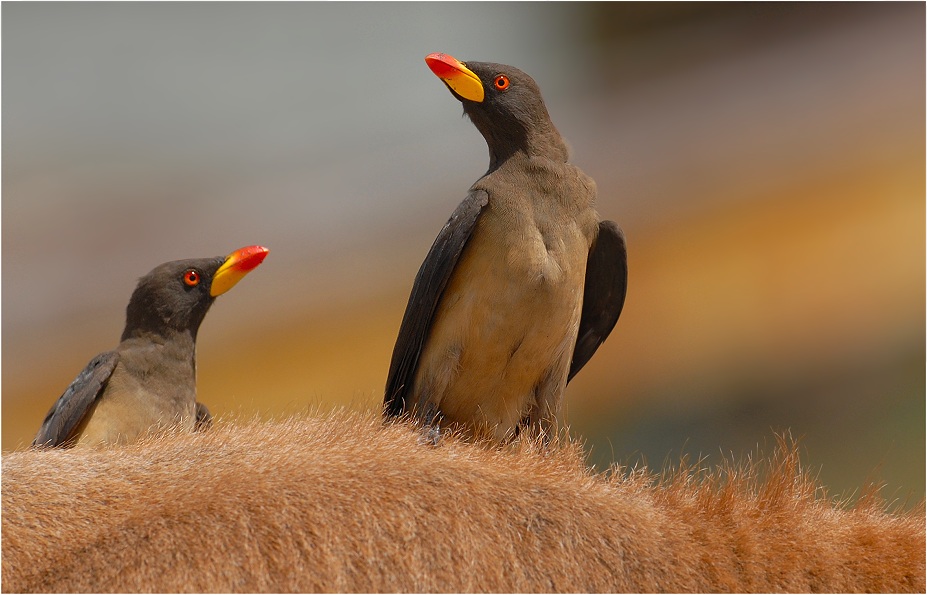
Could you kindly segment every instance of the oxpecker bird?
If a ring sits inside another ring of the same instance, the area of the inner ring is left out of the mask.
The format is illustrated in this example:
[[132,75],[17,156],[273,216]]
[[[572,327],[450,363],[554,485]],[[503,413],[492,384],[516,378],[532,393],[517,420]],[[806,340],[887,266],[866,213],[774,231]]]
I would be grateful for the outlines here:
[[263,261],[269,251],[262,246],[250,246],[237,250],[226,257],[180,260],[162,264],[140,279],[127,307],[125,327],[117,349],[95,356],[50,409],[32,445],[50,447],[133,442],[155,428],[176,425],[189,430],[206,428],[212,419],[206,407],[196,401],[196,371],[195,348],[198,329],[215,298],[227,291]]
[[626,248],[623,233],[614,222],[601,220],[594,208],[596,189],[594,181],[568,161],[568,148],[553,124],[534,79],[516,68],[496,63],[462,62],[438,52],[424,58],[431,71],[443,81],[488,143],[490,168],[471,188],[436,238],[415,279],[392,356],[384,398],[384,413],[388,418],[408,414],[424,423],[437,436],[436,428],[451,426],[470,436],[505,441],[523,431],[549,436],[555,430],[566,384],[579,372],[616,325],[625,300],[627,280]]

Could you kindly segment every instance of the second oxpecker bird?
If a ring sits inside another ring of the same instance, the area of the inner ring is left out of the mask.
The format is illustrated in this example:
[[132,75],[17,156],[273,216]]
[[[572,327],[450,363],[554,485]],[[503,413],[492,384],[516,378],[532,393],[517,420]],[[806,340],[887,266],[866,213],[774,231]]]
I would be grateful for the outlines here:
[[436,238],[415,279],[392,356],[385,393],[385,415],[397,416],[409,413],[433,428],[446,423],[472,436],[506,440],[524,429],[548,435],[555,427],[567,383],[582,368],[615,326],[624,304],[627,281],[627,262],[624,235],[614,222],[600,220],[594,206],[597,191],[594,181],[569,162],[567,147],[550,118],[535,80],[515,67],[492,63],[459,61],[445,54],[430,54],[425,62],[463,105],[464,112],[485,138],[489,151],[489,171],[475,182]]
[[140,279],[127,307],[125,327],[117,349],[97,355],[76,378],[51,408],[33,442],[34,446],[64,446],[132,442],[157,427],[175,425],[190,430],[207,426],[211,419],[208,409],[196,400],[196,378],[195,345],[199,327],[216,297],[226,292],[263,261],[269,251],[262,246],[250,246],[237,250],[225,257],[180,260],[162,264]]

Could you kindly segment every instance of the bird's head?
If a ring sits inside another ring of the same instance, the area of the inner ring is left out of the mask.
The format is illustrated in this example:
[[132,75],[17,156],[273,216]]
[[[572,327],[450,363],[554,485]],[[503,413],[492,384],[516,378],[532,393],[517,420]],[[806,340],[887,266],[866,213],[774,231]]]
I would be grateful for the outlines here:
[[270,250],[260,246],[249,246],[235,251],[224,257],[179,260],[161,264],[139,280],[127,308],[126,325],[122,340],[142,335],[154,335],[167,336],[174,333],[189,331],[195,341],[198,329],[215,298],[227,291],[264,260]]
[[531,77],[515,67],[489,62],[462,62],[446,54],[432,53],[425,58],[426,63],[435,75],[443,81],[454,96],[462,102],[464,111],[484,137],[490,152],[490,170],[494,168],[514,153],[521,151],[529,155],[564,161],[568,158],[567,147],[551,121],[539,88]]

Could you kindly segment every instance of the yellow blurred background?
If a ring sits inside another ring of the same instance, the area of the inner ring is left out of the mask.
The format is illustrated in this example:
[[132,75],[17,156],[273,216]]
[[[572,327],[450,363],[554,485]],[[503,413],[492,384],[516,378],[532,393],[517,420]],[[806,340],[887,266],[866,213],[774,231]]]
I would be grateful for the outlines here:
[[135,279],[163,261],[223,254],[255,242],[272,249],[264,265],[214,305],[198,336],[199,399],[221,418],[272,417],[345,405],[360,409],[378,408],[392,347],[413,278],[439,228],[489,162],[484,142],[422,59],[432,51],[517,65],[538,80],[554,121],[573,148],[573,161],[598,181],[600,214],[621,224],[629,240],[630,276],[627,304],[613,334],[568,388],[566,420],[599,469],[613,462],[661,465],[685,453],[715,459],[771,447],[777,430],[800,437],[805,465],[817,472],[832,494],[849,496],[869,479],[886,483],[885,496],[910,503],[925,496],[925,41],[923,4],[241,3],[2,4],[2,445],[4,452],[28,446],[46,411],[93,355],[116,346]]

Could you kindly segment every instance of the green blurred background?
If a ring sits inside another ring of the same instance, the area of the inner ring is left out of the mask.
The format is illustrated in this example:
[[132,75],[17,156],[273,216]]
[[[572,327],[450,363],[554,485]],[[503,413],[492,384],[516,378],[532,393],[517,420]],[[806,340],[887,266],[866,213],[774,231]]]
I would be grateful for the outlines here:
[[801,438],[803,460],[836,495],[849,495],[870,479],[886,482],[885,496],[912,503],[925,495],[925,4],[347,3],[2,3],[2,450],[26,447],[49,407],[93,355],[116,345],[134,280],[164,260],[222,254],[258,242],[273,250],[263,266],[215,304],[199,335],[199,396],[219,417],[278,416],[344,405],[365,410],[379,405],[391,350],[412,280],[438,229],[488,162],[485,144],[422,58],[432,51],[517,65],[538,80],[555,123],[573,147],[573,160],[599,183],[599,212],[624,226],[630,250],[630,283],[626,309],[610,338],[568,389],[566,419],[599,469],[613,461],[661,466],[685,453],[716,459],[771,447],[777,430]]

